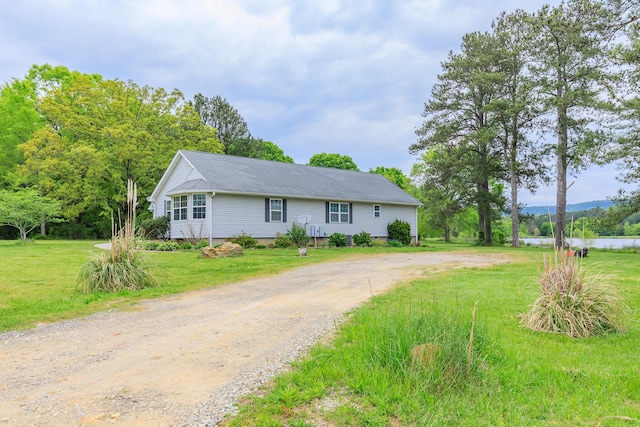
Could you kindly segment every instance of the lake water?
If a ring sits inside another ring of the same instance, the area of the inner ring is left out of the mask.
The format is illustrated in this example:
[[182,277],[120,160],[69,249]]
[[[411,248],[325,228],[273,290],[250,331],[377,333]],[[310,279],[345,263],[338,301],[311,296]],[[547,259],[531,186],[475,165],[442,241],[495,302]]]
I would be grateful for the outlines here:
[[[589,239],[587,243],[588,247],[597,248],[607,248],[620,249],[626,247],[636,247],[640,246],[640,239],[626,238],[599,238],[595,239]],[[538,245],[542,244],[551,245],[555,242],[552,238],[521,238],[520,240],[525,242],[525,244]],[[572,238],[572,247],[577,248],[581,248],[581,239],[577,238]]]

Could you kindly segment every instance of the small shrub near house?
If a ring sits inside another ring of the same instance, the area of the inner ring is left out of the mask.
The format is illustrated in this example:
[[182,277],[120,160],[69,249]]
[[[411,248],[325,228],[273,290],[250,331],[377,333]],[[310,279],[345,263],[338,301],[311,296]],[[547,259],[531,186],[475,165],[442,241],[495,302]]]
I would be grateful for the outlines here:
[[401,247],[405,246],[401,241],[393,239],[391,239],[387,241],[387,245],[390,247]]
[[347,245],[347,237],[345,234],[336,232],[337,233],[334,233],[329,237],[328,242],[329,247],[346,247]]
[[149,251],[162,251],[169,252],[179,250],[189,250],[193,249],[193,245],[187,242],[180,244],[170,241],[143,241],[136,244],[138,249]]
[[289,236],[285,234],[278,232],[276,234],[274,245],[277,248],[290,248],[295,246],[293,242]]
[[372,246],[372,241],[370,233],[363,231],[360,232],[360,233],[353,235],[353,241],[355,245],[360,246]]
[[409,245],[411,242],[411,228],[408,222],[397,219],[393,222],[388,224],[387,228],[388,232],[388,238],[391,240],[396,240],[400,242],[404,245]]
[[144,239],[157,240],[167,240],[169,236],[169,232],[170,226],[169,217],[163,216],[152,219],[143,220],[138,227],[138,232],[140,236]]
[[299,248],[306,247],[310,239],[311,238],[307,235],[306,228],[295,223],[293,223],[291,229],[288,229],[286,235],[290,240],[293,244],[295,246]]
[[171,241],[167,241],[160,244],[157,250],[161,251],[165,251],[169,252],[179,250],[181,246],[177,243]]
[[143,241],[137,243],[137,247],[142,250],[150,251],[154,251],[159,249],[158,248],[162,243],[163,242],[153,241]]
[[243,232],[240,236],[236,236],[230,239],[227,240],[231,242],[231,243],[235,243],[240,245],[243,249],[246,249],[255,248],[258,243],[258,241],[250,235]]
[[388,243],[387,239],[373,239],[372,242],[372,246],[377,247],[385,247],[389,246]]

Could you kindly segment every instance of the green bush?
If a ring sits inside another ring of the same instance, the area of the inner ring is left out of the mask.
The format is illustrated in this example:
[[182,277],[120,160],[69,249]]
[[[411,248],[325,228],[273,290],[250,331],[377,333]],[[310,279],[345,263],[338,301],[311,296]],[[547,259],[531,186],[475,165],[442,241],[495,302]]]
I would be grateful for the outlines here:
[[306,232],[306,228],[298,225],[294,222],[292,225],[291,229],[288,229],[286,235],[297,248],[306,247],[306,246],[310,239]]
[[227,240],[233,243],[239,244],[243,249],[247,249],[254,248],[258,243],[259,242],[250,235],[243,232],[240,236],[236,236]]
[[387,228],[388,232],[388,236],[390,240],[396,240],[401,242],[405,245],[409,245],[411,242],[411,228],[408,222],[397,219],[393,222],[388,224]]
[[161,242],[153,241],[142,241],[140,244],[142,250],[146,250],[151,251],[158,250],[159,246],[163,244]]
[[163,240],[167,240],[169,235],[170,225],[169,218],[165,216],[163,216],[153,219],[149,219],[142,221],[138,227],[138,231],[141,237],[147,239]]
[[161,242],[157,241],[143,241],[136,244],[139,249],[150,251],[165,251],[186,250],[192,250],[195,246],[188,242],[184,242],[180,244],[170,241]]
[[507,237],[506,233],[500,229],[496,229],[492,230],[492,240],[494,245],[497,246],[502,246],[506,243]]
[[372,246],[372,241],[370,233],[363,231],[360,232],[360,233],[353,235],[353,241],[355,245],[360,246]]
[[205,239],[202,239],[197,243],[196,248],[199,249],[209,246],[209,242]]
[[347,236],[344,234],[336,232],[337,233],[334,233],[329,237],[328,244],[331,247],[346,247],[347,245]]
[[159,244],[156,250],[163,251],[174,251],[179,249],[180,245],[174,242],[168,241]]
[[393,239],[391,239],[387,241],[388,246],[393,247],[403,247],[404,245],[401,241]]
[[294,246],[295,246],[293,242],[289,236],[288,235],[277,232],[276,235],[274,245],[277,248],[290,248]]
[[372,246],[377,247],[385,247],[389,246],[387,240],[385,239],[376,239],[372,240]]

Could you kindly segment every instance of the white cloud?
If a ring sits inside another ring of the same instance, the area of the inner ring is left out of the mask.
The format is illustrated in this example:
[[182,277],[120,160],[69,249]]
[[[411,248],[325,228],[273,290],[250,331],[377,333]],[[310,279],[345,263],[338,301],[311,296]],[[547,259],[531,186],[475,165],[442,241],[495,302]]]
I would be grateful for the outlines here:
[[[207,96],[223,95],[245,118],[253,134],[276,143],[299,162],[306,162],[312,154],[325,151],[351,155],[362,170],[381,165],[398,167],[408,173],[415,158],[408,153],[408,146],[415,141],[414,129],[422,123],[420,115],[448,51],[458,49],[463,33],[488,30],[492,21],[502,10],[537,9],[545,0],[499,0],[488,2],[465,0],[412,0],[397,2],[382,0],[313,0],[302,2],[294,0],[167,0],[101,1],[63,0],[56,2],[22,1],[5,4],[0,19],[0,81],[24,76],[32,64],[50,63],[111,78],[130,79],[141,85],[179,89],[189,98],[199,92]],[[616,183],[611,176],[607,181],[615,194]],[[590,174],[582,174],[581,181],[590,181]]]

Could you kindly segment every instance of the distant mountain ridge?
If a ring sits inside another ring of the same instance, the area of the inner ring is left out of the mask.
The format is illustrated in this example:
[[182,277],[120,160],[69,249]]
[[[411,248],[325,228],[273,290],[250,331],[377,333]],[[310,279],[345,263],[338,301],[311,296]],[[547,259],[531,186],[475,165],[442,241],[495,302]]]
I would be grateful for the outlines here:
[[[588,210],[593,209],[598,207],[602,209],[606,209],[614,205],[613,201],[607,200],[598,200],[592,201],[579,203],[575,204],[568,204],[566,208],[566,212],[571,212]],[[552,206],[527,206],[522,209],[522,212],[526,214],[541,215],[549,213],[554,215],[556,211],[556,206],[554,205]]]

